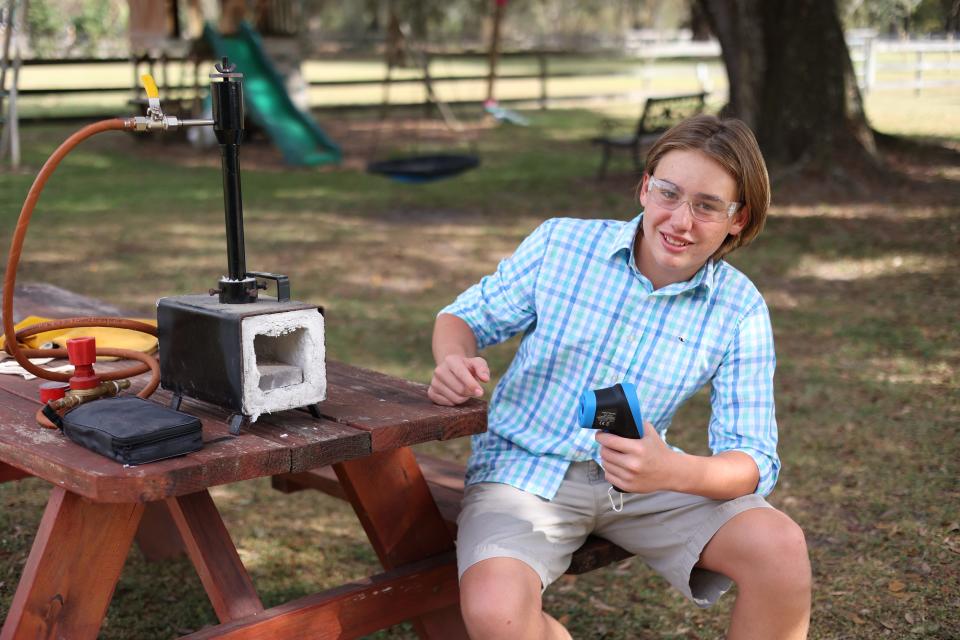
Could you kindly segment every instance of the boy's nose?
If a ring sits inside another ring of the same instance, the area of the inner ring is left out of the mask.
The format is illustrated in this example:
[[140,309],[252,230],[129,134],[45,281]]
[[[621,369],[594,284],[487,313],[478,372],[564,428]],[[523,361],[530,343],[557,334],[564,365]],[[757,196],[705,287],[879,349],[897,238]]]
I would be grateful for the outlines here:
[[683,200],[679,206],[672,212],[672,223],[678,228],[686,229],[691,228],[694,220],[693,215],[692,203],[688,200]]

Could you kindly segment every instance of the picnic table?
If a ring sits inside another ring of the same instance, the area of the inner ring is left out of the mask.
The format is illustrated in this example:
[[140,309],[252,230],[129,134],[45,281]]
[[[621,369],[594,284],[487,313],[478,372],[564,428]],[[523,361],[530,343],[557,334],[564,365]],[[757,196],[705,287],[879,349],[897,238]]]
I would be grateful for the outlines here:
[[[148,555],[173,541],[181,544],[195,566],[220,624],[192,634],[188,638],[354,638],[411,619],[421,638],[467,638],[460,614],[453,536],[441,515],[410,446],[427,441],[452,439],[484,431],[486,424],[486,404],[475,400],[456,408],[435,406],[427,399],[423,385],[341,363],[327,361],[328,399],[320,404],[321,419],[296,409],[262,417],[236,437],[229,434],[227,410],[185,398],[181,409],[202,419],[205,447],[190,455],[139,466],[123,466],[71,442],[57,431],[43,429],[35,424],[38,381],[0,375],[0,482],[34,475],[51,483],[50,496],[0,636],[0,640],[31,638],[96,638],[126,558],[135,537]],[[328,465],[332,466],[385,570],[379,574],[265,610],[210,493],[210,487],[261,477],[304,472]],[[160,390],[152,397],[159,403],[169,402],[169,394]]]

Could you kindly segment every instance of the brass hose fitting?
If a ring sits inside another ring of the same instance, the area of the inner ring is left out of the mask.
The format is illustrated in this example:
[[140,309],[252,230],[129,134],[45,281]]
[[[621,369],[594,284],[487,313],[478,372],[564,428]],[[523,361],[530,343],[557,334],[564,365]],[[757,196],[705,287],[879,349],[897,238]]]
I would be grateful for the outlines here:
[[117,396],[123,389],[128,389],[131,385],[130,380],[125,379],[121,380],[114,380],[102,382],[96,387],[86,390],[71,390],[61,399],[50,401],[48,404],[52,409],[58,412],[64,411],[99,398]]

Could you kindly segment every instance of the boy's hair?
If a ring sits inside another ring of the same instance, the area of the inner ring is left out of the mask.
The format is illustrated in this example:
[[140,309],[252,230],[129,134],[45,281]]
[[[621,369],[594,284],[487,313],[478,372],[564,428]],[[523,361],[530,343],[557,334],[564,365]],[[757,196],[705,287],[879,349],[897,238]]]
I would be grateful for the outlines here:
[[718,259],[739,247],[748,245],[762,230],[770,203],[770,183],[764,160],[755,137],[745,123],[735,118],[722,119],[711,115],[698,115],[683,121],[670,129],[655,142],[647,154],[645,172],[652,176],[659,162],[667,153],[677,150],[698,150],[723,167],[736,181],[738,191],[737,199],[748,212],[748,220],[739,234],[728,236],[712,258]]

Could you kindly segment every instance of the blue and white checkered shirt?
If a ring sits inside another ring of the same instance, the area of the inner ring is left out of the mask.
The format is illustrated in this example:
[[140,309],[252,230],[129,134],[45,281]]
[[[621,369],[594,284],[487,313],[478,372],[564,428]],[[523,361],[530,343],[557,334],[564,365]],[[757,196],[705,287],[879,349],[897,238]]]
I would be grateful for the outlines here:
[[542,223],[493,274],[484,277],[440,312],[458,316],[470,326],[481,350],[523,331],[523,338],[513,361],[497,385],[490,400],[488,432],[474,436],[466,483],[503,482],[550,500],[556,493],[571,461],[600,460],[594,431],[577,426],[578,399],[584,390],[604,388],[625,380],[636,384],[643,420],[651,422],[663,438],[680,405],[709,381],[712,386],[708,445],[714,453],[736,449],[753,457],[759,469],[758,494],[767,495],[776,483],[780,466],[773,394],[775,356],[768,310],[759,292],[747,277],[724,261],[710,261],[689,280],[656,290],[634,265],[633,244],[642,215],[630,221],[554,219]]

